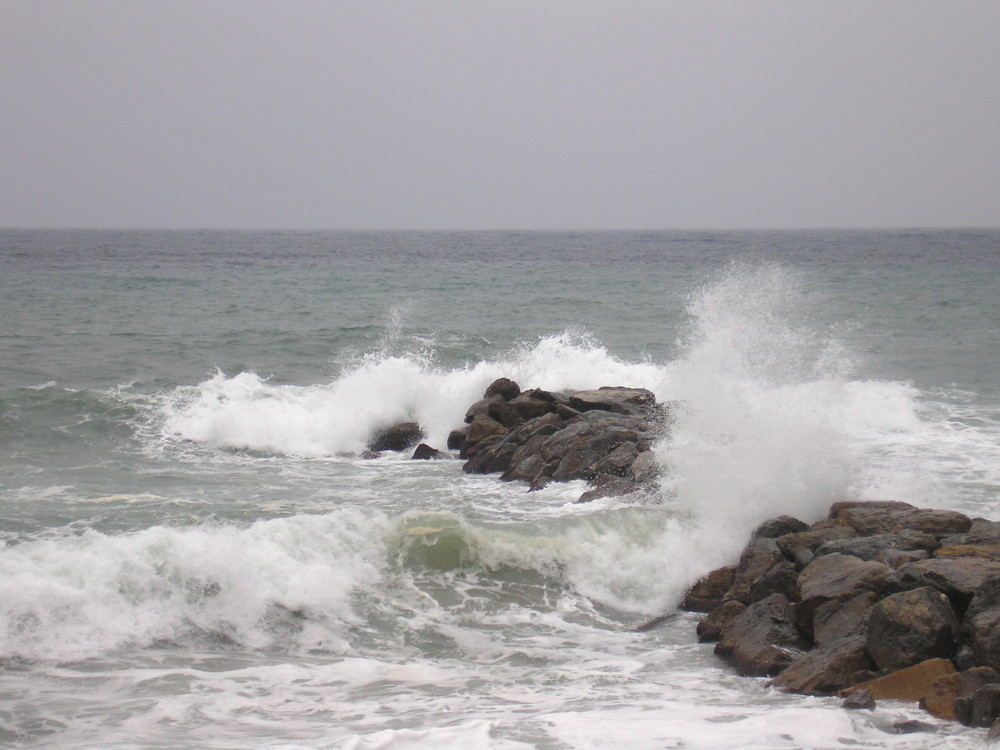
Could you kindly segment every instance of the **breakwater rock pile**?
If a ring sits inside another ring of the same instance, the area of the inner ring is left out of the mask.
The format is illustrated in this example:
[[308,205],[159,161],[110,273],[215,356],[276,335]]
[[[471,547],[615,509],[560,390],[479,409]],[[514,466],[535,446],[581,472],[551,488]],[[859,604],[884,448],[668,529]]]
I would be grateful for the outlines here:
[[715,570],[691,588],[681,608],[708,613],[698,626],[699,640],[716,643],[715,651],[741,675],[773,677],[771,684],[792,692],[817,695],[847,695],[854,706],[868,706],[877,697],[915,701],[939,718],[956,719],[970,726],[992,726],[1000,714],[1000,523],[967,517],[954,511],[919,509],[904,502],[868,502],[834,503],[827,518],[811,525],[785,515],[758,526],[736,565]]
[[[499,474],[502,481],[525,481],[531,490],[539,489],[554,481],[586,480],[591,486],[580,498],[581,503],[598,497],[617,496],[649,488],[660,471],[651,449],[654,442],[664,437],[670,424],[670,406],[657,403],[654,394],[646,389],[616,386],[582,391],[551,392],[536,388],[524,391],[512,379],[499,378],[486,389],[483,398],[470,406],[465,416],[466,425],[449,434],[447,446],[465,460],[464,472],[476,474]],[[417,423],[405,422],[378,432],[369,443],[369,451],[404,450],[423,438],[423,432]],[[444,454],[422,443],[415,452],[415,458],[435,458]]]

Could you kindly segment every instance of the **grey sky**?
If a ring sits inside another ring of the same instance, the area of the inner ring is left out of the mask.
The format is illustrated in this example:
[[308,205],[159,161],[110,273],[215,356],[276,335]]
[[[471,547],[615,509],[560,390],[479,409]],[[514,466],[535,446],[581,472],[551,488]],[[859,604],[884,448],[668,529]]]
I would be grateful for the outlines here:
[[423,0],[332,2],[241,0],[100,1],[0,0],[0,226],[386,228],[627,228],[883,226],[1000,226],[1000,3],[996,0],[704,0],[639,2]]

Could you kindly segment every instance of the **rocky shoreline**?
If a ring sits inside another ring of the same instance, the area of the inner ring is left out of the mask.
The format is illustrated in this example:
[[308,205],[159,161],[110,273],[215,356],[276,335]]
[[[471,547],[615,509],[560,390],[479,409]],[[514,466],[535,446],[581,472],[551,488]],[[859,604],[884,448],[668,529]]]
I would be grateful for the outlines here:
[[974,519],[953,511],[920,509],[903,502],[887,501],[835,502],[825,519],[810,525],[785,515],[758,526],[736,564],[716,570],[692,586],[680,608],[707,613],[696,628],[701,642],[716,642],[715,652],[741,675],[773,677],[770,684],[796,694],[847,696],[846,707],[871,708],[877,698],[916,701],[932,715],[976,727],[991,727],[990,737],[1000,736],[1000,522]]
[[[770,519],[755,530],[737,562],[712,572],[692,586],[679,609],[706,613],[696,628],[700,642],[716,642],[715,652],[740,675],[772,678],[769,685],[798,694],[845,697],[844,708],[874,708],[876,699],[913,700],[934,716],[976,727],[990,727],[990,738],[1000,738],[1000,523],[949,511],[922,509],[899,501],[850,501],[833,503],[826,518],[812,524],[787,516]],[[590,486],[577,502],[652,490],[660,470],[650,447],[669,433],[672,405],[658,404],[650,390],[614,386],[575,392],[524,391],[508,378],[500,378],[466,411],[465,426],[449,434],[447,449],[459,452],[465,473],[499,474],[502,481],[524,481],[532,491],[555,481],[586,480]],[[373,434],[366,455],[414,448],[413,459],[441,458],[450,455],[418,441],[425,436],[418,423],[404,422]],[[930,729],[918,722],[899,731]]]

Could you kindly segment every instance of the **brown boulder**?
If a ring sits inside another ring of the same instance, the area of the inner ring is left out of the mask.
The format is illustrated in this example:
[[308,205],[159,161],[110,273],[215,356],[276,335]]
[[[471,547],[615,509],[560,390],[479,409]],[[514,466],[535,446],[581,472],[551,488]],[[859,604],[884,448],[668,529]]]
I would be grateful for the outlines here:
[[1000,674],[988,667],[977,667],[964,671],[946,675],[934,681],[925,695],[919,701],[920,708],[939,718],[953,721],[957,720],[955,712],[955,699],[971,695],[974,691],[986,684],[1000,682]]
[[940,591],[949,597],[956,612],[963,615],[978,587],[988,576],[1000,574],[1000,562],[973,557],[961,557],[957,558],[935,558],[906,564],[897,570],[886,582],[889,591],[901,591],[926,586],[930,586]]
[[959,626],[947,598],[928,586],[887,596],[874,605],[870,612],[867,633],[867,651],[880,670],[899,670],[933,658],[949,658],[955,654]]
[[715,653],[726,659],[737,673],[744,676],[774,676],[796,659],[808,645],[798,632],[792,621],[792,605],[782,594],[775,594],[751,605],[731,621],[725,629],[721,641],[715,646]]
[[751,591],[761,577],[773,567],[784,560],[775,540],[767,538],[759,538],[751,541],[744,550],[735,572],[733,585],[724,598],[738,600],[749,605]]
[[877,595],[869,590],[847,600],[832,600],[819,605],[815,610],[813,618],[813,638],[820,647],[846,637],[863,634],[869,612],[878,599]]
[[505,377],[501,377],[494,381],[489,385],[484,393],[484,398],[490,398],[496,395],[501,396],[504,400],[509,401],[520,395],[521,390],[517,383]]
[[885,579],[892,573],[892,569],[878,562],[861,560],[855,557],[835,553],[814,559],[798,576],[799,603],[796,608],[796,623],[809,638],[814,638],[814,613],[819,606],[829,601],[845,601],[869,591],[879,594],[883,591]]
[[861,689],[868,690],[878,700],[887,699],[891,700],[918,701],[929,692],[932,684],[940,678],[955,672],[953,664],[947,659],[932,659],[892,673],[888,675],[857,684],[844,692],[849,694]]
[[371,451],[376,452],[389,450],[398,452],[403,451],[418,443],[424,436],[423,431],[416,422],[404,422],[376,431],[370,440],[367,447]]
[[689,611],[710,612],[721,603],[724,596],[731,586],[735,576],[736,566],[727,566],[712,571],[698,581],[690,588],[679,608]]
[[859,636],[839,640],[809,652],[797,659],[772,681],[772,685],[795,693],[814,695],[833,695],[855,684],[861,679],[866,679],[872,670],[873,665],[865,649],[865,639]]
[[715,642],[720,640],[729,624],[747,609],[747,605],[735,600],[727,600],[718,605],[704,618],[697,624],[696,631],[700,642]]

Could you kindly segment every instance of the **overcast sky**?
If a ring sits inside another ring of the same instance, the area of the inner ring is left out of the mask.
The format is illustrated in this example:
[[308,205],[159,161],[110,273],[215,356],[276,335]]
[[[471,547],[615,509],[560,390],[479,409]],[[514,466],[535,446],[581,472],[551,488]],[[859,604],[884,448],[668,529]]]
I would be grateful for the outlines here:
[[0,0],[0,226],[328,228],[675,228],[1000,226],[1000,0],[674,0],[597,2],[528,0],[272,1]]

